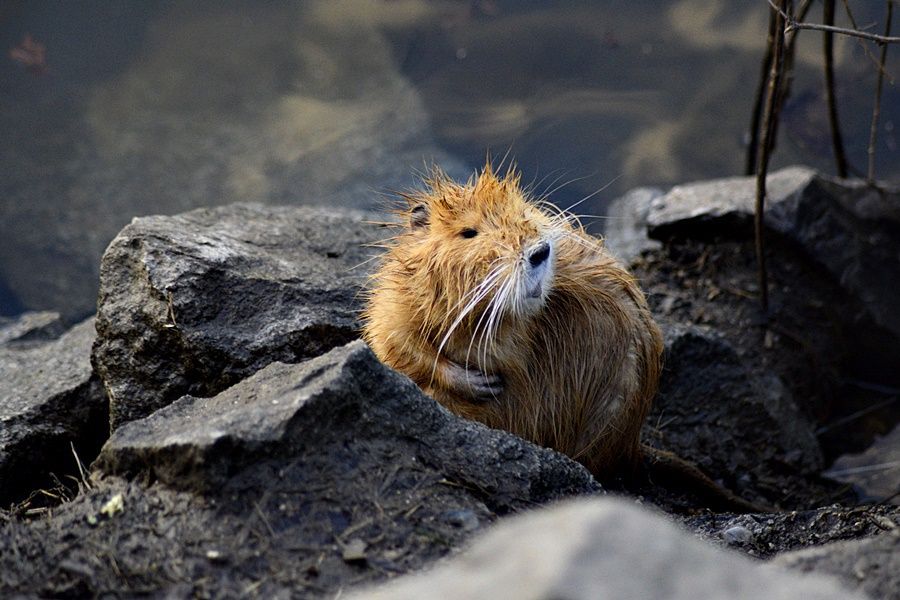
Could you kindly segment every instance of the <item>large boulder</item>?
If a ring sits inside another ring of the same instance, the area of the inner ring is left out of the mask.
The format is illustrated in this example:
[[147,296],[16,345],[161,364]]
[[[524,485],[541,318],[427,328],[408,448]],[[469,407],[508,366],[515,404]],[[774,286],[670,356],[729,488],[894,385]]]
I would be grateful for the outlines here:
[[[236,472],[276,457],[291,457],[294,467],[335,477],[354,474],[366,462],[365,470],[381,470],[386,474],[408,459],[438,468],[448,478],[488,494],[485,500],[500,511],[523,507],[525,502],[544,502],[563,495],[598,490],[598,486],[582,466],[553,451],[541,449],[517,437],[456,417],[424,394],[411,380],[383,365],[363,342],[358,340],[315,359],[296,365],[274,363],[212,398],[186,396],[146,418],[123,425],[111,436],[94,465],[101,473],[132,477],[144,473],[175,488],[204,491],[218,489]],[[395,455],[396,460],[379,462],[386,453]]]
[[101,384],[93,374],[90,362],[91,345],[95,337],[94,319],[87,320],[55,340],[40,339],[59,326],[57,315],[31,314],[0,328],[0,363],[0,507],[23,499],[28,493],[41,487],[52,487],[51,472],[61,479],[64,474],[79,472],[73,450],[85,461],[93,457],[106,437],[107,423],[107,400]]
[[792,505],[791,493],[798,493],[797,481],[818,473],[823,468],[823,457],[811,422],[798,411],[787,387],[774,372],[762,376],[752,373],[733,346],[722,336],[705,327],[669,324],[663,327],[665,342],[664,370],[660,384],[660,389],[644,431],[644,440],[651,444],[672,451],[696,464],[712,476],[740,494],[756,500]]
[[[800,249],[810,262],[828,271],[836,281],[864,306],[876,324],[900,339],[900,313],[896,309],[896,290],[900,285],[900,189],[874,189],[861,181],[831,179],[804,167],[790,167],[773,173],[767,180],[766,227]],[[746,177],[725,179],[677,186],[665,195],[652,200],[647,218],[650,237],[662,240],[690,237],[705,239],[733,234],[745,237],[752,231],[755,205],[755,178]]]
[[422,600],[452,598],[459,600],[488,598],[521,600],[555,598],[574,600],[602,598],[639,598],[643,600],[784,599],[806,598],[842,600],[861,599],[865,596],[849,591],[830,578],[799,575],[763,565],[707,545],[658,516],[623,500],[594,499],[577,501],[524,515],[497,525],[458,556],[435,569],[350,596],[356,599]]
[[0,555],[0,595],[91,596],[100,594],[223,597],[253,594],[263,597],[331,597],[349,585],[416,570],[458,548],[471,536],[501,515],[577,494],[596,494],[602,490],[583,467],[568,458],[515,437],[454,416],[424,394],[409,379],[382,365],[364,343],[357,341],[299,365],[273,364],[213,398],[185,397],[149,417],[123,425],[112,436],[95,464],[90,490],[39,522],[0,525]]
[[[755,177],[729,177],[720,179],[677,185],[668,192],[653,199],[650,204],[646,219],[649,236],[658,240],[667,240],[675,238],[697,237],[708,239],[714,236],[740,235],[745,236],[752,232],[755,206]],[[816,179],[816,172],[806,167],[789,167],[770,174],[767,179],[767,209],[771,211],[775,207],[803,194],[804,190]]]
[[173,217],[137,218],[115,238],[103,256],[93,363],[109,392],[112,427],[144,416],[186,394],[209,397],[273,361],[295,362],[318,355],[357,337],[359,296],[366,277],[365,264],[372,252],[364,246],[386,235],[367,222],[365,213],[302,207],[267,207],[260,205],[234,205],[211,209],[201,209]]

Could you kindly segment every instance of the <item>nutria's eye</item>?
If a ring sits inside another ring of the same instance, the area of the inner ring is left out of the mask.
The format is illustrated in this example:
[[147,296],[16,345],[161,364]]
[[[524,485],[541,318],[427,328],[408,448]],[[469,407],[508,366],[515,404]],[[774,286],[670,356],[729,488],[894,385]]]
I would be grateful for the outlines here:
[[410,212],[410,226],[413,228],[418,228],[427,225],[429,216],[427,205],[421,204],[412,208]]
[[478,235],[478,231],[472,228],[464,228],[460,233],[461,236],[468,239],[473,238]]

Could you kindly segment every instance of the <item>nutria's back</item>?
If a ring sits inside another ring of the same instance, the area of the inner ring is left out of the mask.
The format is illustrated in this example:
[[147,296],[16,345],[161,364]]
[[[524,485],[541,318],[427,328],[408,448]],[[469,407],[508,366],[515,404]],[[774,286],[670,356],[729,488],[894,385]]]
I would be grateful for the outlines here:
[[662,349],[661,335],[634,280],[601,245],[569,218],[526,199],[513,172],[500,179],[488,168],[464,186],[435,174],[425,191],[409,195],[403,230],[391,241],[380,267],[374,275],[365,314],[364,336],[381,360],[406,374],[452,411],[569,454],[599,475],[636,464],[640,456],[640,430],[657,387]]

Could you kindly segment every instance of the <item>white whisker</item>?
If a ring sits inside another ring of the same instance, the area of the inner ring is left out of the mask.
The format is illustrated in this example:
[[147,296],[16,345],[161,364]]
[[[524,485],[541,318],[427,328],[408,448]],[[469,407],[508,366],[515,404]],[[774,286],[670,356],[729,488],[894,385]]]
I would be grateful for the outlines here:
[[618,175],[603,186],[594,192],[583,198],[577,202],[566,208],[564,212],[570,213],[572,209],[593,197],[605,190],[624,175]]
[[462,322],[490,292],[495,281],[499,278],[502,273],[502,267],[497,267],[488,273],[484,280],[466,295],[463,298],[457,305],[458,307],[469,295],[471,297],[465,306],[464,306],[443,337],[438,347],[436,354],[432,372],[432,379],[437,369],[440,355],[452,335],[456,329]]

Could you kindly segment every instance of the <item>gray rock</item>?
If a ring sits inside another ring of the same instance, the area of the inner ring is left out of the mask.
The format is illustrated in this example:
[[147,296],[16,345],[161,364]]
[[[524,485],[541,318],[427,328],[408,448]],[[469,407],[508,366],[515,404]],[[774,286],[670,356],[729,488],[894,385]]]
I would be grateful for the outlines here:
[[647,233],[647,218],[652,202],[663,194],[662,190],[655,188],[637,188],[616,199],[608,206],[604,222],[603,235],[605,244],[625,265],[645,251],[659,248],[662,244],[657,240],[650,239]]
[[[891,332],[895,337],[900,336],[900,311],[896,311],[896,291],[900,285],[900,189],[880,191],[866,186],[865,182],[829,179],[803,167],[790,167],[774,173],[768,179],[768,195],[765,219],[766,227],[802,250],[809,260],[825,268],[850,294],[861,302],[877,324]],[[706,238],[735,233],[746,237],[752,231],[755,202],[755,179],[746,177],[725,179],[674,187],[668,194],[652,201],[647,220],[650,237],[662,240],[680,237]]]
[[653,445],[665,448],[695,463],[712,476],[742,495],[774,502],[781,501],[783,491],[768,481],[770,474],[787,470],[797,475],[818,473],[823,465],[823,456],[811,423],[799,413],[787,388],[775,374],[754,375],[732,346],[721,335],[698,326],[664,325],[665,348],[664,369],[659,393],[645,428],[644,439]]
[[900,450],[900,425],[895,425],[892,430],[876,439],[869,448],[860,453],[843,455],[837,458],[824,475],[839,481],[853,485],[863,501],[878,503],[889,502],[900,504]]
[[273,364],[213,398],[186,397],[144,419],[125,424],[113,434],[95,465],[90,488],[46,517],[30,523],[0,520],[0,597],[134,595],[169,597],[333,597],[351,584],[418,570],[450,552],[499,516],[571,495],[600,493],[598,484],[581,465],[553,451],[540,448],[506,433],[455,417],[424,395],[409,379],[387,368],[358,340],[300,365]]
[[[0,506],[19,499],[41,486],[50,487],[49,476],[51,472],[60,477],[65,473],[78,472],[70,444],[74,444],[83,461],[93,457],[106,436],[107,406],[105,394],[98,379],[93,375],[90,362],[91,345],[95,336],[93,319],[89,319],[56,340],[21,347],[11,342],[0,346]],[[51,318],[31,315],[3,329],[7,334],[14,331],[26,336],[36,323],[38,330],[55,321]]]
[[887,329],[895,338],[900,338],[900,313],[897,309],[896,293],[900,286],[900,190],[894,189],[883,193],[857,181],[845,182],[817,176],[803,192],[773,206],[767,225],[803,248],[809,259],[825,268],[853,297],[858,298],[877,325]]
[[812,572],[832,575],[838,577],[844,585],[851,589],[857,588],[875,598],[891,599],[900,597],[900,527],[895,522],[890,532],[860,540],[844,541],[782,554],[772,561],[775,565],[808,573]]
[[[650,237],[659,240],[666,240],[673,237],[700,237],[704,238],[732,233],[749,234],[752,230],[755,205],[755,177],[731,177],[675,186],[666,194],[655,198],[650,205],[646,220]],[[805,167],[789,167],[770,174],[767,180],[767,205],[769,209],[790,199],[799,196],[816,177],[816,172]]]
[[[106,474],[133,476],[145,473],[175,488],[206,491],[220,487],[235,471],[277,456],[317,457],[325,446],[335,445],[355,448],[354,453],[360,457],[371,455],[373,446],[409,447],[421,461],[439,468],[447,477],[488,494],[495,509],[521,508],[524,502],[542,502],[564,495],[598,490],[598,485],[580,465],[555,452],[540,448],[511,435],[454,416],[425,395],[407,378],[382,365],[364,342],[356,341],[299,365],[273,364],[212,398],[186,396],[144,419],[127,423],[115,431],[93,466]],[[326,455],[318,460],[334,460]],[[338,473],[340,465],[330,467]]]
[[98,337],[92,360],[110,395],[112,427],[144,416],[186,394],[209,397],[273,361],[296,362],[322,353],[357,337],[358,296],[366,276],[365,262],[372,252],[363,246],[387,234],[366,223],[364,213],[303,207],[267,207],[260,205],[237,205],[212,209],[201,209],[173,217],[136,218],[110,245],[102,260],[97,322]]
[[[251,202],[373,208],[383,201],[380,193],[414,184],[413,170],[432,160],[459,174],[460,164],[434,144],[427,113],[417,91],[402,75],[390,43],[382,31],[376,13],[338,7],[330,0],[301,3],[262,3],[246,8],[217,3],[202,8],[188,4],[147,6],[127,13],[97,6],[82,26],[90,28],[100,21],[120,32],[115,24],[126,21],[132,34],[101,36],[69,58],[89,71],[76,78],[22,78],[0,106],[2,172],[0,187],[0,278],[28,310],[60,310],[66,319],[80,319],[94,312],[98,260],[109,241],[135,215],[180,213],[196,207]],[[50,15],[24,8],[25,20],[53,21],[47,26],[67,28],[81,15]]]
[[22,346],[32,342],[38,343],[48,340],[58,338],[66,329],[58,312],[30,312],[20,315],[14,319],[10,319],[0,322],[0,346]]
[[847,600],[864,596],[846,590],[829,578],[818,576],[799,576],[714,548],[691,537],[663,518],[621,500],[600,499],[577,501],[524,515],[500,524],[472,544],[468,550],[431,571],[351,595],[355,599],[427,599],[436,598],[475,599],[486,598],[526,600],[531,599],[564,598],[569,600],[603,598],[627,598],[679,600],[730,599],[784,599],[807,598]]
[[753,540],[753,535],[751,531],[743,526],[737,525],[728,528],[722,532],[722,538],[728,546],[747,544]]

